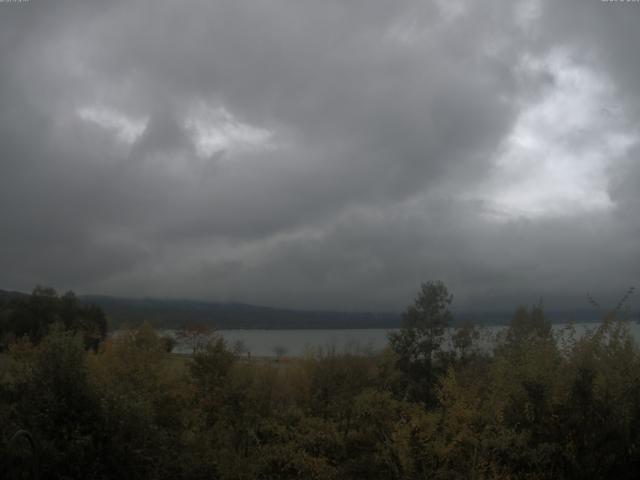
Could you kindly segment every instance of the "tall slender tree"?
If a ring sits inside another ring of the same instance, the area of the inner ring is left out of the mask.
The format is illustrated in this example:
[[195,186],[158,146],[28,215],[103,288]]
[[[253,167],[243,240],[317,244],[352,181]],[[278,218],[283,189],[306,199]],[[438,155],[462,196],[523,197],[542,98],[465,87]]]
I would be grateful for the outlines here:
[[441,347],[446,330],[452,320],[452,315],[449,308],[453,300],[453,296],[442,281],[430,281],[422,284],[414,303],[407,307],[403,315],[402,325],[399,331],[390,334],[389,339],[392,348],[398,356],[397,366],[403,371],[407,379],[407,386],[406,395],[429,404],[433,399],[433,387],[436,377],[437,358],[441,352]]

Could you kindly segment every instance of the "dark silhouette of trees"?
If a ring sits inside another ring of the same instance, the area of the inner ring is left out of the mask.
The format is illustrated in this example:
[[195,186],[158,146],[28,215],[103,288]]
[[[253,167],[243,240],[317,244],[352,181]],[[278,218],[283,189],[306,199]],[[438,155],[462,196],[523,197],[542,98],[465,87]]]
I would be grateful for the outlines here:
[[107,336],[107,322],[103,311],[95,305],[85,305],[80,302],[72,291],[59,296],[53,288],[37,286],[30,295],[23,295],[10,298],[0,309],[0,342],[4,347],[13,339],[25,336],[29,338],[31,342],[37,343],[45,337],[55,323],[59,323],[63,329],[81,335],[85,348],[96,349],[99,343]]
[[399,332],[390,334],[389,338],[391,347],[398,356],[397,366],[406,376],[408,398],[429,403],[434,401],[433,388],[438,370],[438,361],[445,332],[452,320],[452,315],[449,309],[453,299],[444,283],[440,281],[431,281],[423,284],[413,304],[406,309],[403,315],[401,328]]

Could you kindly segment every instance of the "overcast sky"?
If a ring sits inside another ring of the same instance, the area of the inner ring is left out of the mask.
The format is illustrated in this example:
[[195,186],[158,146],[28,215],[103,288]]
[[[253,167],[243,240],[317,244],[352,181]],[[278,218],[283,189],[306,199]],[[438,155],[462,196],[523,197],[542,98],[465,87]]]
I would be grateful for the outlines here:
[[87,293],[234,301],[301,308],[398,310],[412,300],[422,280],[441,279],[451,288],[458,308],[506,308],[544,298],[546,305],[587,307],[585,293],[611,303],[639,280],[640,258],[640,3],[593,0],[557,1],[250,0],[214,1],[141,0],[98,2],[32,0],[24,3],[0,3],[0,289],[30,290],[36,283]]

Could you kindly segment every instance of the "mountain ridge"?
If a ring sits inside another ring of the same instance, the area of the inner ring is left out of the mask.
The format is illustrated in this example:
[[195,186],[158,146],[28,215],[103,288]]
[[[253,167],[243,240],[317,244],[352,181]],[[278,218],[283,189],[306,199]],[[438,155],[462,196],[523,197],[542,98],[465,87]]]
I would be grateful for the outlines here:
[[[94,304],[102,308],[108,318],[112,329],[127,326],[133,326],[148,322],[158,328],[178,328],[190,324],[204,324],[220,330],[231,329],[335,329],[398,328],[401,323],[401,313],[389,312],[290,309],[237,302],[221,302],[187,299],[180,299],[145,297],[124,297],[95,294],[77,295],[81,303]],[[479,325],[505,325],[512,319],[514,309],[498,309],[491,311],[453,311],[455,319],[454,325],[469,321]],[[547,317],[554,323],[583,322],[592,322],[600,320],[600,313],[592,309],[546,310]],[[16,291],[0,290],[0,301],[25,296],[29,294]]]

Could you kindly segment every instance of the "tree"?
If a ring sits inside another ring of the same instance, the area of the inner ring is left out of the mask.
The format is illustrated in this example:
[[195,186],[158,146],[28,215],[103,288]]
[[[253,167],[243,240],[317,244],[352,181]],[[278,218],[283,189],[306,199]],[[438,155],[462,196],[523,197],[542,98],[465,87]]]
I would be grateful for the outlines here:
[[65,330],[60,323],[55,323],[38,345],[33,345],[24,339],[12,345],[8,351],[10,383],[1,386],[0,402],[6,409],[6,400],[14,404],[8,412],[10,417],[2,419],[15,431],[16,426],[28,430],[38,442],[38,455],[43,471],[47,472],[46,478],[85,478],[85,472],[98,466],[93,454],[101,449],[98,432],[101,428],[99,400],[92,390],[87,367],[87,358],[81,335]]
[[285,346],[281,345],[276,345],[272,347],[272,351],[276,357],[276,362],[279,362],[281,358],[287,354],[288,350]]
[[480,331],[470,322],[466,322],[456,329],[451,338],[452,346],[456,355],[461,362],[466,362],[470,356],[477,352],[474,349],[474,345],[480,337]]
[[186,324],[176,331],[176,339],[179,346],[188,347],[193,355],[207,346],[211,340],[215,337],[215,330],[209,326],[201,324]]
[[[236,360],[236,357],[233,352],[229,350],[227,344],[221,336],[215,336],[211,341],[194,353],[192,362],[188,365],[192,376],[196,381],[200,390],[200,398],[207,400],[206,396],[219,397],[220,389],[225,385],[228,376]],[[216,401],[220,398],[214,398]]]
[[551,323],[545,316],[542,301],[528,309],[523,306],[518,307],[512,319],[506,332],[505,339],[507,346],[514,348],[520,345],[527,344],[532,340],[542,340],[553,341]]
[[432,389],[435,379],[434,362],[439,353],[445,332],[452,320],[452,315],[449,308],[453,298],[444,283],[440,281],[430,281],[422,284],[419,292],[413,304],[408,307],[403,314],[402,325],[399,332],[390,334],[389,339],[392,348],[398,356],[397,366],[406,375],[408,382],[405,394],[412,396],[417,400],[429,403],[434,398]]
[[237,356],[240,356],[246,353],[250,358],[250,351],[248,347],[245,342],[241,339],[237,339],[233,344],[232,349],[233,353]]
[[107,322],[104,313],[98,306],[82,304],[72,291],[59,296],[53,288],[37,286],[30,295],[20,295],[9,300],[2,308],[0,315],[0,336],[4,337],[1,343],[10,343],[12,338],[26,336],[34,343],[40,342],[49,332],[52,326],[57,323],[66,331],[80,334],[85,348],[95,350],[107,334]]

